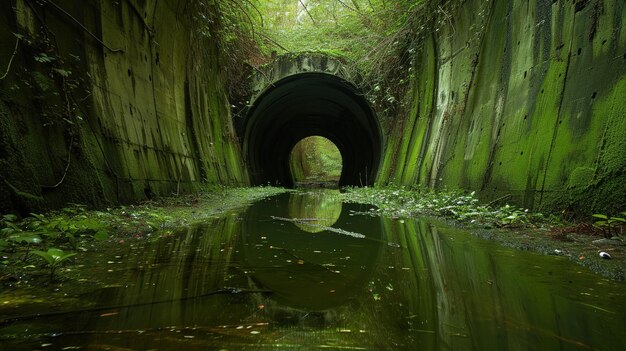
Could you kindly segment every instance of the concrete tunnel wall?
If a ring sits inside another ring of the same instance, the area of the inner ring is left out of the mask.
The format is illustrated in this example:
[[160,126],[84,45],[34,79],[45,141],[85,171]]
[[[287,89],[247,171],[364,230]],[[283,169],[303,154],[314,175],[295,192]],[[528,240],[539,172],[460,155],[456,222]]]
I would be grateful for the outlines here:
[[[247,115],[244,127],[244,153],[248,159],[253,184],[277,184],[285,186],[294,185],[289,165],[290,152],[301,139],[315,135],[322,136],[332,141],[340,151],[343,161],[343,168],[339,184],[359,186],[372,184],[376,178],[382,150],[381,132],[376,117],[365,99],[355,86],[338,76],[322,72],[304,72],[290,75],[270,85],[264,92],[257,97]],[[308,55],[301,60],[312,60]]]
[[[146,1],[138,0],[114,1],[90,1],[56,0],[52,2],[0,1],[0,63],[3,75],[8,62],[12,62],[5,78],[0,80],[0,212],[31,212],[63,206],[69,202],[100,206],[140,201],[153,196],[165,196],[197,190],[202,183],[248,185],[249,181],[233,126],[227,97],[226,78],[221,66],[222,56],[217,39],[198,37],[187,13],[193,9],[194,2],[183,0]],[[46,61],[34,59],[43,54],[50,58]],[[54,34],[54,41],[44,35],[47,31]],[[22,35],[15,51],[17,37],[11,33]]]
[[421,34],[411,38],[410,66],[404,79],[410,82],[407,95],[402,98],[408,107],[383,125],[387,142],[378,181],[382,184],[411,185],[439,188],[458,188],[474,191],[485,201],[498,199],[539,211],[572,213],[587,219],[593,213],[617,214],[626,210],[626,2],[622,0],[559,1],[543,0],[467,0],[448,2],[432,11],[436,17]]

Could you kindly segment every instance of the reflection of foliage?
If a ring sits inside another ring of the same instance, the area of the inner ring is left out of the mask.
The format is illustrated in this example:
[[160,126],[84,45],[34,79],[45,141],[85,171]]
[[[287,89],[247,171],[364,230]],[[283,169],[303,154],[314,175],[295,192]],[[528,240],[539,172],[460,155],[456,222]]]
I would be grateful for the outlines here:
[[289,204],[289,216],[293,219],[299,219],[293,222],[296,226],[305,231],[313,233],[319,232],[325,230],[325,227],[331,227],[337,220],[341,214],[342,208],[342,201],[336,196],[328,196],[328,192],[321,191],[316,193],[302,194],[294,193],[290,195]]
[[313,136],[301,140],[292,150],[290,161],[290,167],[295,182],[320,181],[338,181],[341,175],[342,167],[343,166],[341,154],[335,145],[329,140],[325,138],[317,136]]

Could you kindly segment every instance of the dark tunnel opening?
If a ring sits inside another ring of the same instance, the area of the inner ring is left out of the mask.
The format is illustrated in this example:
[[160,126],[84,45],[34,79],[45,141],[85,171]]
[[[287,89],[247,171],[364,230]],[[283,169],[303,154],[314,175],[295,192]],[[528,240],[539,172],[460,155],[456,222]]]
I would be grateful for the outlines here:
[[336,76],[323,73],[302,73],[287,77],[271,85],[254,102],[248,113],[244,129],[244,149],[250,168],[252,181],[254,185],[273,184],[290,187],[294,184],[289,166],[290,152],[299,141],[307,137],[315,135],[325,137],[334,143],[341,153],[343,164],[339,185],[364,186],[374,183],[378,170],[382,149],[382,139],[379,124],[367,101],[355,86]]

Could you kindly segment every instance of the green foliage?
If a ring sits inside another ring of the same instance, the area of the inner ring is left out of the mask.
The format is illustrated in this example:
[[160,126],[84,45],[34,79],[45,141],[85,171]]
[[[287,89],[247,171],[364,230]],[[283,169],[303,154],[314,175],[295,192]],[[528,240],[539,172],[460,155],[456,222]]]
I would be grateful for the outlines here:
[[595,227],[602,229],[603,235],[607,238],[611,238],[623,234],[623,230],[626,225],[626,212],[622,212],[619,214],[623,217],[610,216],[603,214],[593,214],[592,217],[598,220],[593,222]]
[[3,237],[9,235],[18,231],[20,231],[19,227],[14,223],[17,219],[17,216],[12,214],[6,214],[8,215],[3,215],[0,219],[0,237]]
[[36,245],[41,243],[42,241],[41,237],[37,234],[26,232],[19,232],[19,233],[11,235],[7,237],[7,240],[15,242],[21,244],[32,245]]
[[49,244],[62,245],[68,245],[72,248],[76,249],[80,239],[89,238],[96,240],[108,240],[108,224],[96,216],[89,216],[82,205],[74,205],[56,213],[42,214],[33,214],[19,222],[17,216],[11,214],[2,216],[0,220],[0,250],[13,252],[24,251],[23,262],[28,259],[31,248]]
[[425,36],[436,32],[442,18],[448,18],[443,3],[433,0],[254,0],[258,12],[249,15],[256,21],[257,42],[266,61],[278,54],[286,54],[306,52],[320,52],[344,59],[347,69],[356,73],[362,80],[357,83],[375,109],[383,123],[391,123],[401,110],[409,108],[404,98],[407,93],[410,81],[415,77],[414,66]]
[[523,226],[537,224],[548,221],[542,214],[532,213],[526,209],[522,209],[509,205],[495,207],[485,204],[481,204],[473,192],[468,194],[454,191],[450,192],[399,187],[389,187],[387,188],[348,188],[344,196],[346,200],[376,205],[378,209],[372,211],[379,212],[399,218],[426,214],[439,216],[456,220],[469,224],[487,227],[500,227]]
[[318,136],[312,136],[301,140],[296,144],[292,150],[290,158],[290,165],[292,176],[296,182],[301,182],[312,181],[316,182],[325,181],[339,181],[343,167],[343,163],[341,155],[335,144],[325,138]]
[[70,258],[76,255],[75,253],[67,253],[60,249],[56,248],[49,248],[46,252],[42,251],[33,251],[33,254],[42,258],[45,260],[50,271],[50,275],[52,279],[55,272],[58,267]]
[[260,0],[255,3],[263,17],[259,24],[263,35],[273,39],[263,41],[281,53],[315,51],[333,52],[362,63],[375,61],[379,54],[386,55],[395,46],[399,45],[400,38],[423,1],[409,0],[386,1],[380,0],[354,0],[350,1],[322,0]]
[[191,41],[194,45],[190,54],[191,58],[196,62],[206,62],[207,58],[217,57],[213,62],[219,62],[219,72],[223,74],[222,79],[226,80],[230,95],[239,97],[244,95],[246,77],[249,72],[242,68],[246,63],[250,65],[257,64],[261,56],[259,47],[256,42],[255,23],[252,18],[257,12],[255,5],[256,0],[201,0],[188,2],[188,8],[186,12],[192,14],[192,24],[193,28]]
[[65,242],[69,243],[72,247],[76,248],[76,239],[81,236],[91,236],[98,240],[105,240],[108,236],[105,224],[101,222],[96,218],[92,218],[82,213],[85,209],[80,210],[72,209],[64,209],[65,214],[49,216],[38,214],[31,214],[32,218],[28,223],[28,228],[32,231],[41,235],[54,242],[60,243]]
[[34,56],[35,61],[39,62],[40,63],[50,63],[56,60],[56,58],[51,56],[49,56],[45,53],[39,53],[38,55]]

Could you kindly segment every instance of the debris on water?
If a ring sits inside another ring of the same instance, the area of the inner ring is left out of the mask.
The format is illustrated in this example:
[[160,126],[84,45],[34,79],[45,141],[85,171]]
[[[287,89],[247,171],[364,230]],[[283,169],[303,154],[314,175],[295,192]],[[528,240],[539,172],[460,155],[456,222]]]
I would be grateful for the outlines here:
[[611,259],[612,257],[606,252],[603,251],[599,253],[599,256],[604,259]]

